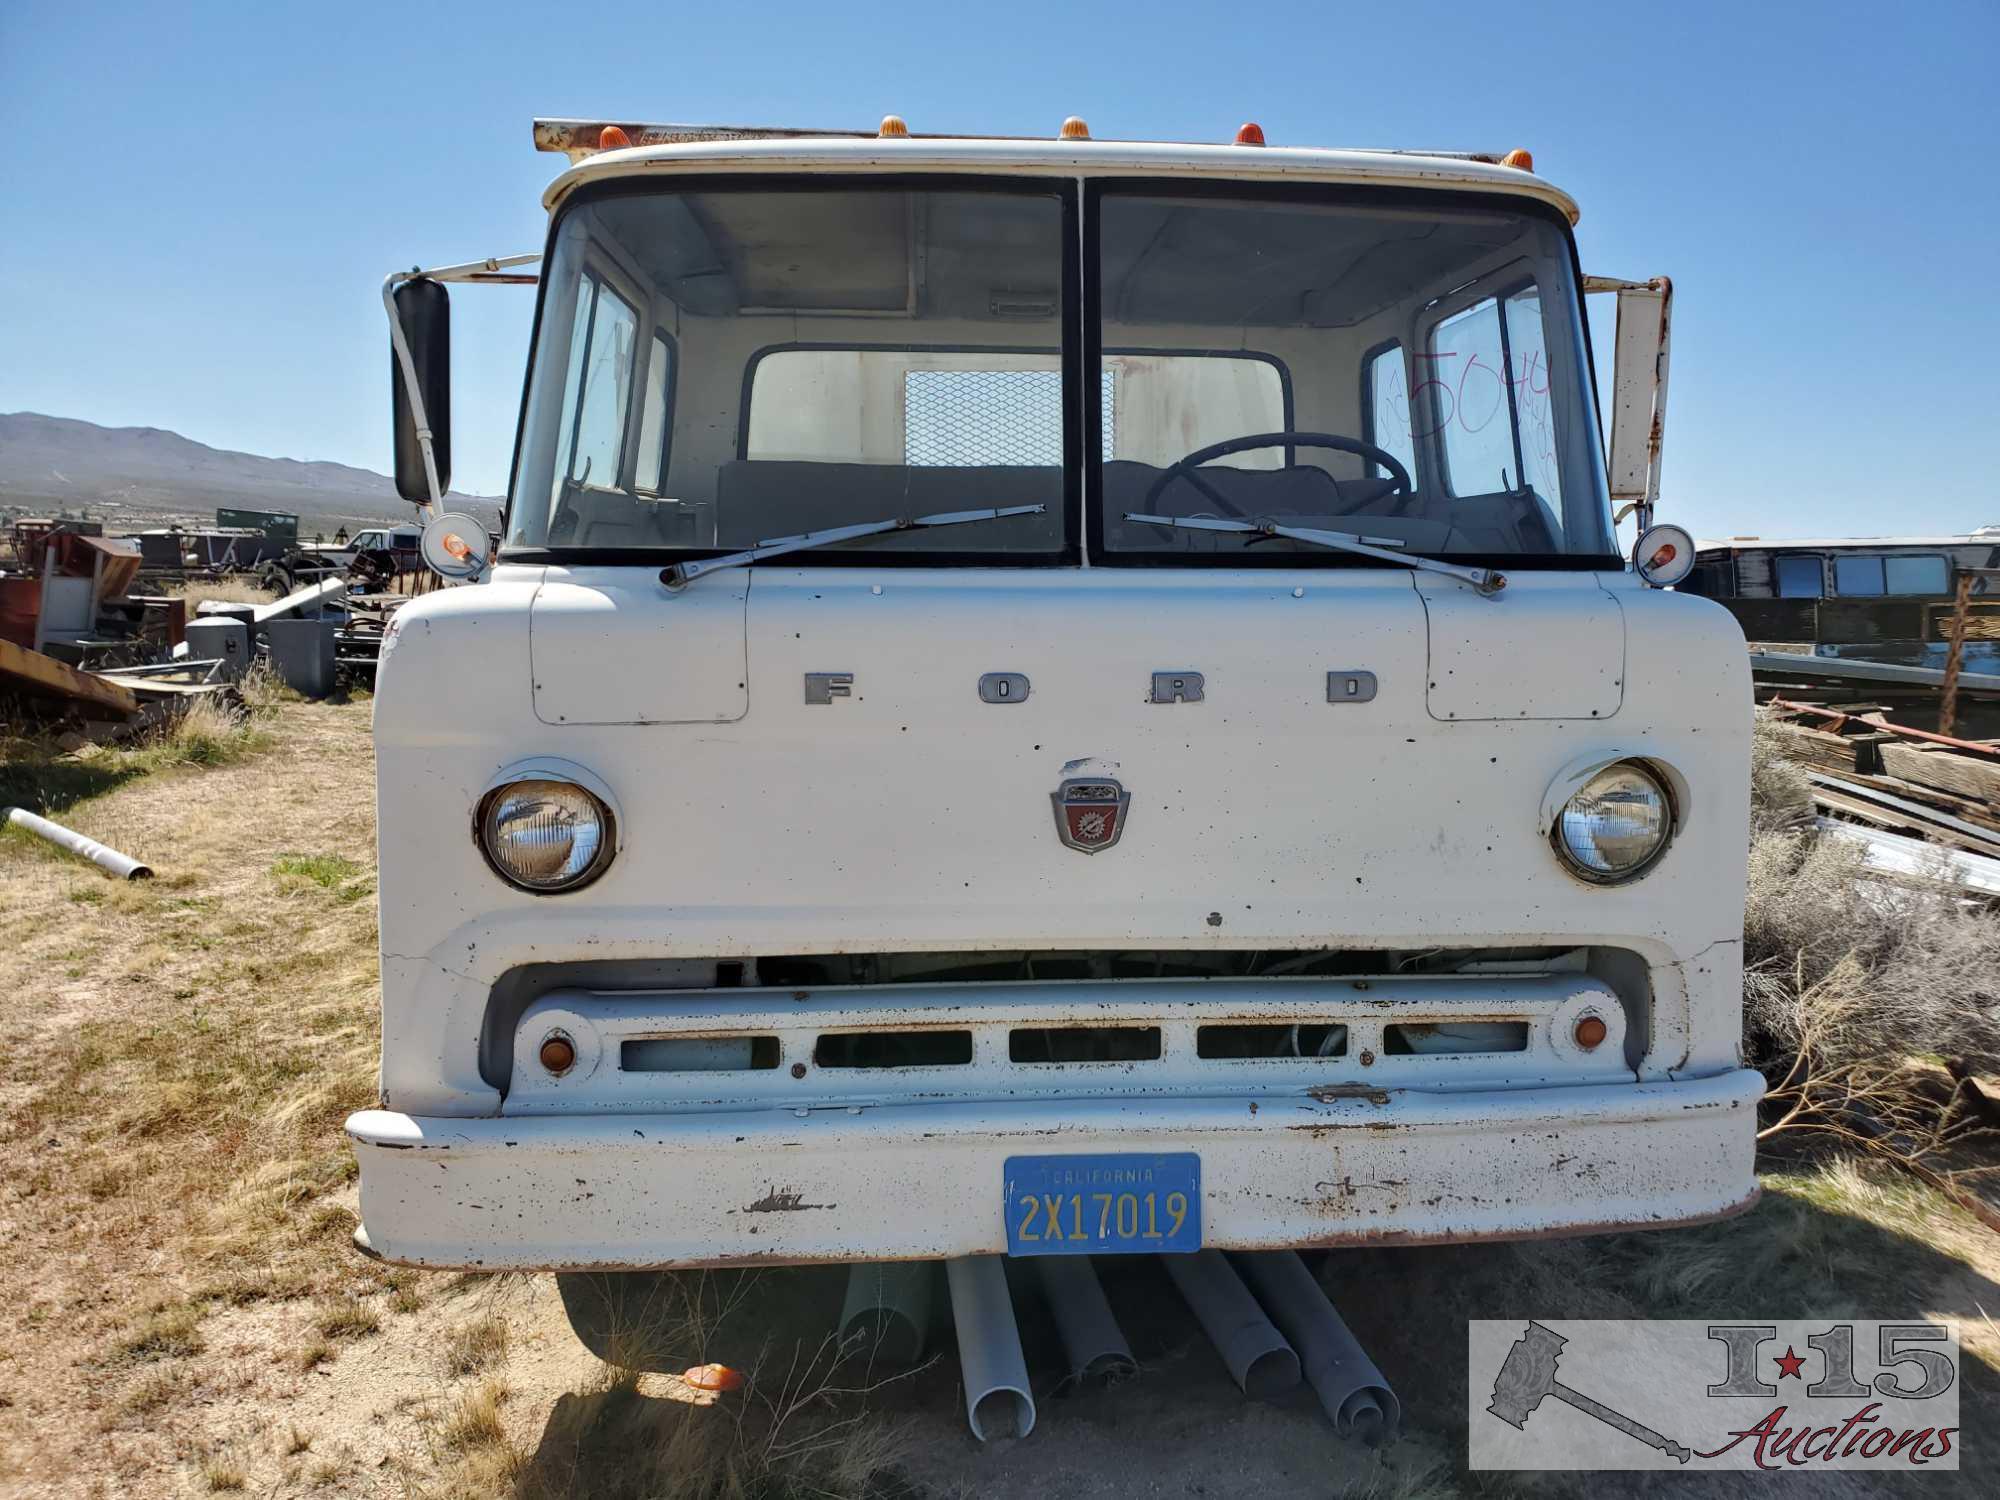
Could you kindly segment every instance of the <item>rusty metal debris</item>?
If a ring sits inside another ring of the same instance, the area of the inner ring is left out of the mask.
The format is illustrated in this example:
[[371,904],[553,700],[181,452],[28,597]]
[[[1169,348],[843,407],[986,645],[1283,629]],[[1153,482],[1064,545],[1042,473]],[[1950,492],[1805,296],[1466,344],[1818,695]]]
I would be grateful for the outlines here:
[[0,639],[0,689],[37,699],[84,707],[97,717],[129,718],[139,711],[139,700],[129,687],[89,672],[80,671],[45,653],[32,650],[7,639]]

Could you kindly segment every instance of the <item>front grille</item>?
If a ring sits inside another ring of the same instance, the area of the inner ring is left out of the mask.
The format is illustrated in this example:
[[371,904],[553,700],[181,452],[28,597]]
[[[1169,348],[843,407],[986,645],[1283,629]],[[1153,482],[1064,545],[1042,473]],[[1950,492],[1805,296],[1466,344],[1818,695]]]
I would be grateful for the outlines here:
[[[558,990],[528,1005],[514,1032],[509,1114],[611,1109],[693,1111],[743,1107],[813,1108],[949,1100],[1303,1093],[1328,1088],[1448,1090],[1630,1080],[1623,1008],[1605,981],[1575,972],[1407,977],[1117,980],[806,989]],[[578,1064],[556,1076],[539,1066],[538,1049],[553,1030],[576,1043]],[[1605,1039],[1589,1050],[1575,1042],[1575,1024],[1589,1014],[1605,1021]]]

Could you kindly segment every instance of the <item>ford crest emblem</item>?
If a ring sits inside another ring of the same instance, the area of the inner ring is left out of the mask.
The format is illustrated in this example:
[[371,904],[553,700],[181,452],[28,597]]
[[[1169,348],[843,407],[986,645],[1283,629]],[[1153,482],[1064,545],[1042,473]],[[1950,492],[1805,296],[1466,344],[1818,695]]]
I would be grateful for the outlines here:
[[1051,795],[1059,838],[1065,846],[1089,855],[1115,845],[1122,833],[1130,796],[1118,781],[1104,778],[1080,778],[1063,781]]

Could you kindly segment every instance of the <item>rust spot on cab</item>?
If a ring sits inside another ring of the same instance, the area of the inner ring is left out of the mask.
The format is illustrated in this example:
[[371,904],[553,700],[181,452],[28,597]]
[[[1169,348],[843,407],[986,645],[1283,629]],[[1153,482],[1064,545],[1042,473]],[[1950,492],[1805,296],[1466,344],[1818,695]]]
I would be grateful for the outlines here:
[[1377,1106],[1385,1106],[1390,1102],[1388,1089],[1362,1083],[1350,1082],[1317,1086],[1307,1091],[1309,1096],[1319,1102],[1326,1103],[1344,1099],[1363,1099]]
[[781,1191],[774,1186],[766,1195],[742,1210],[746,1213],[786,1212],[833,1208],[837,1205],[804,1202],[803,1193],[789,1188]]

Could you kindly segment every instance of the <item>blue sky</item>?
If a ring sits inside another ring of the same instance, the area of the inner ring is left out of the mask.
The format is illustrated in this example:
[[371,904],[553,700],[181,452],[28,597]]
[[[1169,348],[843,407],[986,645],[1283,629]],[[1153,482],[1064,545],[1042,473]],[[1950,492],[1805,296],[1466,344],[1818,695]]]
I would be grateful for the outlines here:
[[[1671,274],[1678,292],[1663,513],[1707,535],[1958,530],[2000,520],[1993,454],[2000,421],[2000,200],[2000,8],[1990,0],[1899,5],[1482,6],[1293,4],[709,5],[132,5],[10,0],[0,11],[0,191],[0,407],[175,429],[216,446],[388,468],[388,355],[377,287],[389,268],[540,248],[540,191],[562,162],[529,149],[534,114],[863,127],[895,110],[920,130],[1039,134],[1080,113],[1101,137],[1223,139],[1251,118],[1277,143],[1532,150],[1541,171],[1580,199],[1585,269],[1635,277]],[[532,294],[474,289],[455,298],[455,482],[489,493],[505,487]]]

